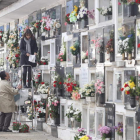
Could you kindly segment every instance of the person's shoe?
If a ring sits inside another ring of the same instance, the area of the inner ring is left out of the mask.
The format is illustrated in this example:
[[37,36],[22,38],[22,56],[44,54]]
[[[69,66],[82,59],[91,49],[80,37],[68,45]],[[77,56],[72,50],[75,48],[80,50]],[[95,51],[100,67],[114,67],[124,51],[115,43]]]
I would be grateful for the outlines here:
[[31,88],[31,85],[28,85],[28,88]]
[[3,130],[3,132],[12,132],[12,130],[6,129],[8,130]]

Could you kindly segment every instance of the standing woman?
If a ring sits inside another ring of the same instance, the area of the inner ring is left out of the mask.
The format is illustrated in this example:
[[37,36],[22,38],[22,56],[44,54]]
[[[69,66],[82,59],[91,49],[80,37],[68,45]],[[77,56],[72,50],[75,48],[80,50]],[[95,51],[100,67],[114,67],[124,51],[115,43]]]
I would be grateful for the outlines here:
[[[33,63],[29,61],[29,56],[32,55],[37,55],[38,49],[35,37],[33,35],[30,29],[27,29],[23,36],[22,40],[21,38],[20,47],[21,55],[20,59],[20,63],[21,67],[23,65],[29,65],[33,67],[36,67],[36,63]],[[24,66],[23,69],[23,87],[26,88],[31,88],[31,67],[27,66]],[[28,85],[27,87],[26,82],[27,70],[28,72]]]

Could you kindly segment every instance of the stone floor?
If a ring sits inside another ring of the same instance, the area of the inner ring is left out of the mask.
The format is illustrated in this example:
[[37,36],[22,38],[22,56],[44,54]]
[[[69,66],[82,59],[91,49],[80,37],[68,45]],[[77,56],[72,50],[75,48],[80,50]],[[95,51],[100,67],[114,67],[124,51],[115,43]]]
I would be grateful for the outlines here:
[[45,132],[41,131],[30,131],[30,133],[12,133],[4,132],[0,132],[0,140],[59,140],[61,139],[55,138]]

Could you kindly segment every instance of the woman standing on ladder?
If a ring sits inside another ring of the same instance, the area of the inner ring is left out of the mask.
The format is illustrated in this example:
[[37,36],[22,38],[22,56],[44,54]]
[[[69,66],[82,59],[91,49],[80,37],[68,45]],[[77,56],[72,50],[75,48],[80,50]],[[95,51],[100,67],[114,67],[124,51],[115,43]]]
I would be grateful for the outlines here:
[[[36,67],[36,63],[33,63],[29,61],[29,56],[32,55],[37,55],[38,49],[35,37],[33,35],[30,29],[27,29],[24,34],[22,40],[21,38],[20,47],[21,54],[20,59],[20,63],[21,67],[23,65],[28,65],[28,66],[24,66],[23,69],[23,87],[26,88],[31,88],[31,67],[29,66],[35,67]],[[26,84],[27,78],[26,80],[27,72],[28,70],[28,87]]]

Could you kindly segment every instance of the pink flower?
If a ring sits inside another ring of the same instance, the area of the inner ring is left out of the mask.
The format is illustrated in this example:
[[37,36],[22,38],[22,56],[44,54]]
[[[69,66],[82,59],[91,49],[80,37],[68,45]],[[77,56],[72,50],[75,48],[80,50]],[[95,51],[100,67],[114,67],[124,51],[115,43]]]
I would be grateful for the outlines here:
[[56,102],[55,104],[54,102],[54,106],[57,106]]
[[64,25],[67,26],[67,22],[65,22]]
[[59,60],[62,61],[63,61],[63,59]]
[[51,103],[54,104],[54,102]]
[[118,5],[121,5],[120,1],[119,3],[118,1]]
[[88,49],[86,52],[86,56],[88,56]]
[[49,104],[47,104],[47,107],[49,107]]

